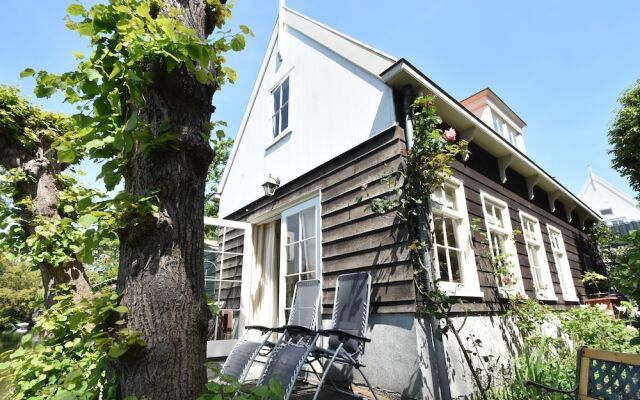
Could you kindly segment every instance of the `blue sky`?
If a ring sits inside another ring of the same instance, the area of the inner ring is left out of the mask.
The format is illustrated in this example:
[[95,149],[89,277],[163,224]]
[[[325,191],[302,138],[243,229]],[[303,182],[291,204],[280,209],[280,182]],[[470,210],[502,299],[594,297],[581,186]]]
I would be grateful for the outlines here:
[[[607,2],[587,0],[488,1],[428,0],[378,1],[368,0],[287,0],[288,6],[339,31],[393,56],[406,58],[458,100],[489,86],[517,113],[527,122],[524,132],[528,154],[538,164],[572,191],[577,192],[588,175],[587,166],[631,195],[628,183],[610,168],[606,132],[616,110],[618,97],[640,77],[640,23],[640,1]],[[31,95],[32,81],[18,79],[19,72],[26,67],[60,72],[74,67],[73,50],[86,50],[86,43],[64,27],[63,16],[68,1],[6,1],[0,27],[0,83],[16,84]],[[229,135],[235,136],[276,19],[278,0],[237,0],[231,25],[247,24],[257,35],[248,41],[246,51],[228,56],[228,63],[238,71],[238,81],[215,95],[214,100],[217,109],[214,119],[229,121]],[[69,112],[74,110],[55,98],[41,103],[48,109]],[[86,165],[87,179],[91,183],[95,169]]]

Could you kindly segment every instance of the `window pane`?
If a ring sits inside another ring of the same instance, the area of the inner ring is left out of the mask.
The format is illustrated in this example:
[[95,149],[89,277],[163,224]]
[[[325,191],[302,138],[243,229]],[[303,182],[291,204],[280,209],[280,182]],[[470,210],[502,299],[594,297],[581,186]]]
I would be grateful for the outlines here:
[[435,241],[438,244],[443,245],[445,244],[444,237],[443,226],[444,224],[443,217],[439,216],[435,216],[434,219]]
[[275,112],[276,112],[280,109],[281,105],[280,100],[280,87],[273,92],[274,113]]
[[287,78],[283,83],[281,87],[282,87],[282,103],[283,105],[288,102],[289,98],[289,79]]
[[308,239],[310,240],[305,240],[302,244],[303,253],[302,258],[302,272],[315,271],[316,267],[316,250],[315,252],[316,243],[315,239]]
[[276,137],[280,132],[279,127],[280,123],[279,122],[280,118],[280,114],[278,111],[273,117],[273,136]]
[[299,244],[295,243],[290,245],[286,246],[287,268],[286,273],[290,274],[299,273],[299,257],[300,259],[299,250]]
[[281,111],[281,125],[280,132],[285,131],[288,126],[288,104],[284,106]]
[[299,280],[299,275],[293,275],[295,276],[287,277],[285,279],[285,287],[286,285],[285,292],[285,307],[290,307],[292,302],[293,294],[296,282]]
[[449,208],[455,210],[456,210],[455,197],[455,189],[453,188],[448,187],[444,189],[444,205]]
[[450,279],[449,275],[447,262],[446,251],[442,248],[439,247],[437,250],[438,257],[438,261],[440,273],[440,279],[443,281],[449,281]]
[[457,248],[457,242],[455,237],[453,221],[451,218],[446,218],[444,219],[446,232],[447,240],[447,246]]
[[299,233],[299,214],[295,214],[287,217],[286,219],[287,235],[285,244],[290,244],[294,242],[298,242],[300,240]]
[[302,229],[301,231],[302,235],[301,239],[306,239],[315,236],[315,207],[314,207],[303,210],[301,213]]
[[453,281],[460,283],[461,281],[460,265],[459,252],[454,250],[450,250],[452,251],[449,251],[449,257],[451,265],[451,269],[453,277]]

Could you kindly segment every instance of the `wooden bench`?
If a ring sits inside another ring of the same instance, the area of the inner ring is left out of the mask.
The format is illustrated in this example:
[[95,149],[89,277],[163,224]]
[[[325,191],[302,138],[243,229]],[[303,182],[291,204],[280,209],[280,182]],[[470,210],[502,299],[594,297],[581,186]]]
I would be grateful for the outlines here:
[[640,354],[631,354],[607,351],[582,347],[578,352],[577,359],[576,384],[573,388],[566,390],[551,387],[530,381],[526,382],[526,388],[537,388],[540,393],[540,398],[544,398],[545,394],[559,393],[573,397],[579,400],[640,400]]

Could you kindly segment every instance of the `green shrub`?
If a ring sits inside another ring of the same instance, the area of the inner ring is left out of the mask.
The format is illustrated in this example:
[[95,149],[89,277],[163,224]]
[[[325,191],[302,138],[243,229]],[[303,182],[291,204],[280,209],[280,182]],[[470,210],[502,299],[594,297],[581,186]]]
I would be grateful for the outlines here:
[[636,333],[634,329],[629,326],[625,320],[613,320],[608,313],[600,308],[595,306],[590,307],[576,307],[567,312],[562,314],[561,319],[563,331],[567,333],[576,347],[584,346],[611,351],[634,353],[640,352],[640,346],[630,344],[631,340],[635,337]]
[[118,306],[118,296],[112,291],[97,292],[92,300],[75,300],[68,287],[55,296],[56,303],[38,318],[32,334],[23,335],[19,349],[7,354],[8,360],[0,365],[0,370],[4,371],[3,379],[9,387],[14,400],[26,399],[39,400],[50,399],[58,400],[69,399],[97,399],[102,391],[102,399],[115,399],[115,382],[106,375],[109,361],[120,357],[131,345],[143,345],[140,335],[125,328],[121,328],[125,323],[123,317],[127,310],[125,306]]

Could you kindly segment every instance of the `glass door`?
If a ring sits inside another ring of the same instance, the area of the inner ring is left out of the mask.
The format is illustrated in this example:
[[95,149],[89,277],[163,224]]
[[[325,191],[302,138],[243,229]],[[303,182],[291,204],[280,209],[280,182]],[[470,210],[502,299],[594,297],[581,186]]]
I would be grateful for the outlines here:
[[281,217],[280,266],[279,303],[279,320],[280,324],[286,323],[291,305],[295,285],[297,281],[321,278],[320,203],[319,198],[314,198],[295,206],[283,212]]

